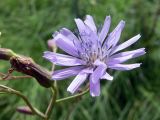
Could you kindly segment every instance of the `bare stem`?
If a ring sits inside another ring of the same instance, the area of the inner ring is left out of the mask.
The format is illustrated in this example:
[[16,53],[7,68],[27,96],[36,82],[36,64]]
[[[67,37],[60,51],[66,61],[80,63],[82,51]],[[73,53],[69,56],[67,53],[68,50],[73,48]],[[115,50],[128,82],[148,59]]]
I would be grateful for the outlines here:
[[50,116],[52,110],[55,104],[57,95],[57,90],[54,85],[53,87],[52,85],[51,89],[53,93],[53,95],[50,101],[46,111],[45,114],[46,117],[45,120],[48,120]]
[[1,80],[13,80],[20,79],[31,78],[33,77],[28,75],[20,76],[8,76],[8,77],[4,79],[4,77],[7,75],[5,74],[0,72],[0,77],[3,79],[0,79]]
[[6,79],[13,73],[14,69],[15,68],[11,68],[7,71],[9,72],[1,79],[5,79],[4,80]]
[[[44,119],[47,120],[48,120],[50,116],[52,110],[55,104],[58,90],[57,87],[57,83],[55,80],[53,84],[51,87],[52,92],[53,94],[51,99],[50,100],[49,104],[45,113],[46,118]],[[55,44],[52,44],[51,49],[54,53],[55,52],[57,51],[57,48]],[[55,66],[53,63],[52,68],[52,72],[54,72]]]
[[78,94],[64,98],[56,100],[56,103],[58,103],[66,101],[80,97],[86,94],[87,92],[88,94],[89,89],[90,88],[87,89],[84,91]]
[[31,110],[33,113],[33,114],[37,114],[36,115],[41,117],[44,118],[45,118],[45,115],[37,109],[31,105],[31,104],[27,98],[27,97],[23,95],[20,91],[17,91],[13,89],[3,85],[0,85],[0,92],[3,93],[15,94],[16,95],[23,99],[24,101]]

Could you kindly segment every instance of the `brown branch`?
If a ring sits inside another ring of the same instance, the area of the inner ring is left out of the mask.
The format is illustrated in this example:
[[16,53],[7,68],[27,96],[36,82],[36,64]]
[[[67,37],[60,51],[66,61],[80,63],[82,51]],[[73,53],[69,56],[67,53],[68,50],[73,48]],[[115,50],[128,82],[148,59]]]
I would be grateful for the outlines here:
[[[44,87],[51,87],[52,83],[51,78],[51,73],[47,70],[36,63],[29,57],[24,56],[20,55],[17,54],[12,51],[12,50],[4,48],[0,48],[0,59],[4,60],[8,60],[10,62],[11,66],[12,69],[14,70],[33,77],[40,83],[38,84],[42,85]],[[7,75],[10,75],[10,71],[11,72],[10,70]],[[9,76],[5,76],[6,78]]]
[[9,72],[2,78],[4,80],[8,78],[12,73],[14,70],[15,69],[11,68],[7,71]]
[[25,76],[11,76],[4,80],[9,80],[22,79],[31,78],[33,77],[27,75]]
[[12,50],[4,48],[0,48],[0,59],[5,60],[9,60],[11,57],[15,55],[15,54]]
[[[12,76],[10,75],[6,78],[4,77],[8,75],[5,74],[0,72],[0,75],[1,79],[0,80],[12,80],[23,79],[28,78],[32,78],[32,76],[24,75],[26,76]],[[5,78],[6,79],[4,79],[4,78]]]

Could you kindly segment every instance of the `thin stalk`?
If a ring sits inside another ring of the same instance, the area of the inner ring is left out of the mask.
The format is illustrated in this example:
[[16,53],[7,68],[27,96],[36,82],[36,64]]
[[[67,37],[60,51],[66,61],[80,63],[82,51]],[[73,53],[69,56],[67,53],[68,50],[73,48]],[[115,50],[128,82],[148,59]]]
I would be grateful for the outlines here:
[[52,110],[55,104],[57,95],[57,90],[54,85],[53,87],[52,85],[51,89],[53,93],[53,95],[50,101],[46,111],[45,114],[46,117],[45,120],[48,120],[50,116]]
[[5,74],[0,72],[0,80],[12,80],[23,79],[28,78],[32,78],[32,77],[27,75],[21,76],[9,76],[5,79],[3,78],[8,75]]
[[45,118],[45,115],[37,109],[33,107],[29,101],[26,97],[27,96],[25,96],[20,92],[8,87],[1,85],[0,87],[4,89],[0,89],[0,92],[3,93],[15,94],[16,95],[23,99],[24,101],[31,110],[33,113],[33,114],[37,114],[36,115],[41,117],[44,118]]
[[[56,101],[58,89],[57,88],[57,83],[55,80],[52,86],[51,85],[51,90],[53,94],[48,106],[46,111],[45,114],[46,117],[45,120],[48,120],[50,116],[51,113]],[[52,45],[51,50],[56,53],[57,49],[56,45],[54,45],[56,44]],[[52,67],[52,72],[53,72],[55,68],[55,64],[53,64]]]
[[82,96],[88,93],[89,89],[90,88],[87,89],[84,91],[78,94],[64,98],[56,100],[56,103],[58,103],[66,101],[77,98],[78,97]]

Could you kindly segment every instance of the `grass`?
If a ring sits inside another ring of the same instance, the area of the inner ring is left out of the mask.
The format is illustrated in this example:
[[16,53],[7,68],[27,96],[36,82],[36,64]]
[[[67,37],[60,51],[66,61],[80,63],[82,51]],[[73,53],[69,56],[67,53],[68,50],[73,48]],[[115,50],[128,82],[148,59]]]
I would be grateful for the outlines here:
[[[84,18],[87,13],[93,15],[97,23],[101,25],[106,15],[111,15],[112,19],[111,31],[116,26],[121,19],[126,20],[126,27],[122,34],[121,42],[141,32],[142,37],[138,43],[131,48],[145,47],[147,50],[147,54],[139,59],[133,60],[130,62],[135,62],[139,61],[143,62],[142,67],[132,71],[126,72],[119,72],[111,71],[115,77],[113,82],[106,81],[102,81],[101,96],[96,98],[92,98],[87,94],[80,102],[72,104],[68,102],[57,105],[52,114],[52,119],[63,120],[69,115],[69,120],[120,120],[160,120],[160,101],[159,103],[160,95],[159,91],[160,81],[160,77],[159,73],[160,69],[160,56],[159,54],[160,50],[159,46],[160,34],[159,27],[160,29],[159,16],[159,7],[160,3],[156,0],[134,0],[136,1],[128,0],[114,0],[116,1],[108,0],[99,0],[101,1],[91,0],[86,1],[84,0],[40,0],[7,0],[3,1],[0,1],[0,30],[3,34],[0,38],[0,43],[1,47],[13,49],[16,52],[33,58],[37,62],[46,68],[51,69],[51,64],[42,58],[43,52],[48,49],[46,41],[52,37],[53,32],[63,27],[66,27],[72,30],[75,30],[75,24],[73,19],[76,17]],[[29,79],[24,80],[6,81],[0,81],[0,84],[4,84],[21,91],[27,96],[34,106],[38,107],[43,111],[45,110],[50,97],[49,90],[42,88],[35,80]],[[32,116],[28,116],[15,112],[16,107],[23,105],[25,103],[15,96],[0,95],[0,119],[5,120],[11,119],[12,120],[39,120],[39,118]],[[67,87],[72,79],[68,79],[67,81],[62,81],[58,82],[60,92],[60,97],[69,95],[66,90]],[[0,71],[6,73],[10,66],[7,62],[1,61],[0,64]],[[18,73],[13,73],[17,75]]]

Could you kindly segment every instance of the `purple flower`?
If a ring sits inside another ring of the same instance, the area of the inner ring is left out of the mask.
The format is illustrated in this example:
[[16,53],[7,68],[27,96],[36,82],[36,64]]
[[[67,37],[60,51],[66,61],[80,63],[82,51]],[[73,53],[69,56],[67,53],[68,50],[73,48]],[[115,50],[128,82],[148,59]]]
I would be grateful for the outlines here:
[[139,34],[135,36],[123,43],[118,44],[119,38],[120,40],[121,33],[126,23],[122,20],[112,32],[108,34],[111,22],[111,16],[106,16],[103,26],[101,30],[97,30],[96,26],[93,19],[91,15],[87,15],[85,20],[83,21],[80,19],[75,19],[76,24],[78,28],[79,34],[75,35],[69,30],[63,27],[59,32],[55,32],[53,36],[53,40],[59,48],[66,52],[68,55],[50,52],[48,51],[44,52],[44,57],[56,65],[62,66],[66,66],[70,67],[60,70],[54,71],[52,75],[52,80],[61,80],[72,76],[76,76],[67,89],[68,92],[74,93],[80,86],[82,84],[88,79],[90,84],[90,92],[91,96],[100,96],[100,80],[103,79],[109,80],[113,80],[113,77],[106,72],[107,69],[124,70],[131,70],[140,66],[141,63],[129,64],[122,64],[131,58],[135,58],[145,54],[145,48],[142,48],[130,51],[124,52],[119,52],[128,47],[134,43],[140,38]]

